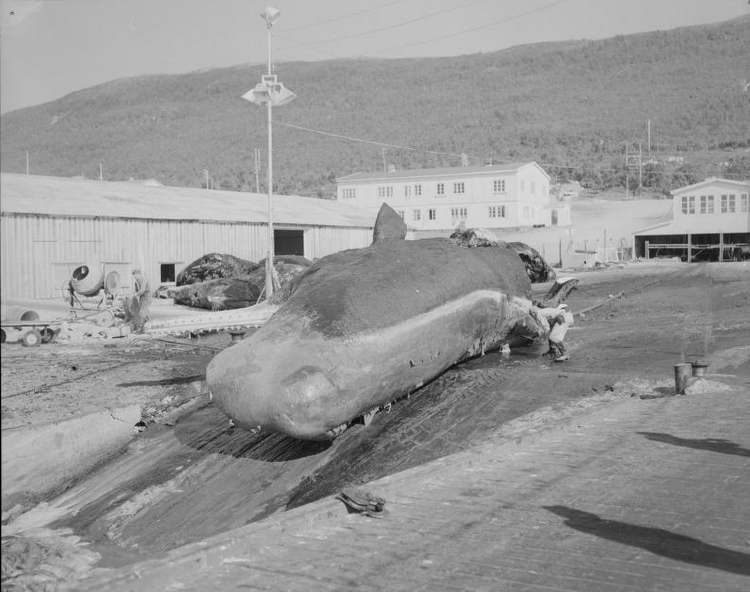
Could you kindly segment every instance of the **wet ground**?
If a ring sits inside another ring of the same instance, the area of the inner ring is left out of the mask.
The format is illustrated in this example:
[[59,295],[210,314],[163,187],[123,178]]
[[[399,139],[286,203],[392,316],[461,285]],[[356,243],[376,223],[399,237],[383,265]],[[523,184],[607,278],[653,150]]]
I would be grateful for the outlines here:
[[700,359],[731,365],[731,351],[746,345],[750,327],[750,267],[746,264],[654,264],[580,273],[580,283],[567,302],[578,316],[566,340],[573,359],[564,365],[518,351],[506,356],[494,352],[454,367],[415,393],[377,414],[369,425],[357,424],[331,443],[303,442],[276,435],[255,435],[230,427],[226,417],[210,403],[199,383],[208,362],[217,349],[229,346],[228,339],[133,344],[128,352],[100,346],[96,357],[79,356],[78,366],[88,374],[74,378],[75,351],[49,350],[38,359],[29,351],[3,346],[3,426],[35,415],[22,401],[36,392],[48,408],[72,398],[87,397],[87,405],[96,405],[97,391],[104,400],[142,400],[147,426],[123,452],[49,502],[53,517],[48,526],[54,529],[69,528],[103,556],[98,566],[123,565],[243,525],[332,494],[346,486],[361,484],[490,440],[506,422],[526,417],[530,426],[548,410],[591,399],[593,404],[606,404],[608,398],[667,395],[673,392],[673,364]]

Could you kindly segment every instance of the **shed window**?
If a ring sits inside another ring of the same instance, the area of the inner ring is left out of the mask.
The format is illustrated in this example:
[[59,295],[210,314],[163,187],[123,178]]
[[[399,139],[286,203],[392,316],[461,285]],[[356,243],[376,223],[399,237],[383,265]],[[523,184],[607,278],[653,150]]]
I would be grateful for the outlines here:
[[733,213],[736,211],[736,207],[735,194],[729,195],[721,195],[721,213]]
[[682,205],[682,214],[695,214],[695,196],[683,196],[681,201]]

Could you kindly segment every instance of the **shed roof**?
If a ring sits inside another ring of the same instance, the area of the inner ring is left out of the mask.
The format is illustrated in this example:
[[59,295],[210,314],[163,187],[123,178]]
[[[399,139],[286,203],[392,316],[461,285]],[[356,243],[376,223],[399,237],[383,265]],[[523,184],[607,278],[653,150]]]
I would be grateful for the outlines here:
[[715,186],[733,188],[738,191],[746,191],[750,190],[750,184],[746,181],[741,181],[711,177],[697,183],[675,189],[671,191],[672,195],[678,195],[687,192],[691,192],[701,188]]
[[[137,183],[73,179],[8,173],[1,173],[0,178],[0,212],[6,213],[75,217],[99,217],[137,219],[190,220],[267,223],[267,194],[146,185]],[[331,200],[285,195],[273,195],[273,223],[325,227],[374,227],[375,214],[356,206]]]
[[388,172],[379,172],[357,173],[338,178],[337,182],[341,183],[365,181],[388,180],[386,181],[405,180],[421,177],[442,177],[477,176],[514,173],[525,167],[532,166],[538,168],[545,176],[550,177],[535,161],[525,163],[512,163],[482,166],[464,167],[446,167],[426,169],[416,169],[396,170]]

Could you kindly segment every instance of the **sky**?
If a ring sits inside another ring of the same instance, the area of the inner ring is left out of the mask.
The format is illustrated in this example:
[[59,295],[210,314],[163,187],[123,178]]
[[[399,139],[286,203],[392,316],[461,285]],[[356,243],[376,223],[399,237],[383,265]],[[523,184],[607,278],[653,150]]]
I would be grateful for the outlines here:
[[149,74],[172,74],[267,61],[267,28],[260,14],[269,4],[281,12],[272,30],[272,57],[283,82],[283,61],[320,61],[343,58],[386,58],[451,56],[496,51],[521,44],[577,39],[603,39],[618,35],[721,22],[749,13],[749,0],[4,0],[0,5],[0,109],[2,113],[55,100],[77,90],[121,78]]

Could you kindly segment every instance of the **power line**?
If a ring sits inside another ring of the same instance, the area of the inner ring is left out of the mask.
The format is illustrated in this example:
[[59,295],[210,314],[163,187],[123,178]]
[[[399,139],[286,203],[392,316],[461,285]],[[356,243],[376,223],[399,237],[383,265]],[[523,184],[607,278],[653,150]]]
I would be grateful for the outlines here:
[[340,16],[340,17],[326,19],[322,21],[289,29],[284,29],[283,33],[302,30],[342,20],[378,10],[394,4],[403,2],[403,0],[392,0],[392,1],[364,10]]
[[[483,162],[490,161],[499,164],[508,164],[519,161],[488,156],[480,156],[463,153],[457,153],[433,150],[398,144],[378,141],[325,131],[299,125],[272,120],[272,124],[276,125],[338,139],[366,144],[375,146],[436,155],[461,158],[466,157]],[[538,164],[545,168],[552,168],[572,170],[585,170],[591,167],[586,166],[558,164],[539,162]],[[612,168],[602,168],[596,167],[595,172],[602,172],[621,173],[624,169]],[[726,175],[722,178],[731,179],[735,177],[742,181],[741,175]]]
[[[458,31],[445,35],[421,41],[409,43],[378,50],[374,50],[365,54],[361,54],[356,57],[363,57],[374,54],[378,54],[413,46],[422,45],[442,40],[509,22],[553,7],[569,1],[570,0],[556,0],[556,1],[546,5],[531,10],[475,27]],[[361,33],[330,39],[297,45],[285,48],[286,49],[294,49],[298,47],[304,47],[355,38],[400,27],[413,23],[429,19],[440,14],[460,9],[464,9],[474,4],[484,2],[487,0],[476,0],[473,2],[457,7],[446,9],[394,25]]]
[[[336,38],[326,39],[319,41],[310,42],[286,48],[284,49],[293,49],[297,47],[306,47],[312,45],[316,45],[335,42],[353,38],[359,38],[364,36],[405,26],[417,22],[426,20],[438,15],[457,10],[464,9],[475,4],[487,2],[489,0],[475,0],[466,4],[442,10],[392,25],[364,32],[344,36]],[[560,3],[568,0],[559,0]],[[280,30],[279,35],[284,33]]]

